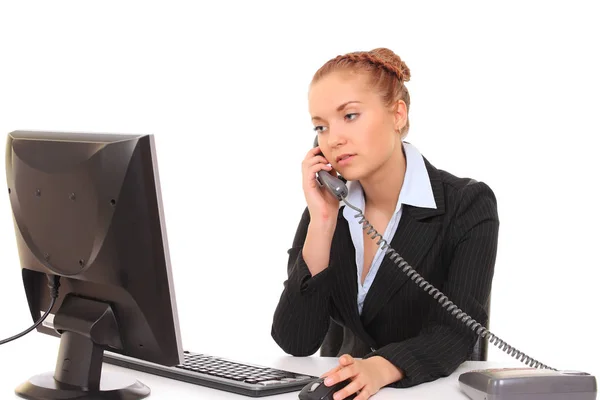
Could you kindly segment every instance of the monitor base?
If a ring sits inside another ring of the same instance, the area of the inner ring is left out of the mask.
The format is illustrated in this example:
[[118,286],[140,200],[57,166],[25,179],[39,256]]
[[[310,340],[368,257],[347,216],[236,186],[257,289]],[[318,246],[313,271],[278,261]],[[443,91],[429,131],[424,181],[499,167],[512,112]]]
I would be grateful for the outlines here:
[[123,349],[116,319],[111,305],[103,302],[79,297],[69,292],[65,297],[54,319],[54,328],[61,336],[55,371],[36,375],[16,388],[14,393],[23,398],[34,400],[135,400],[146,398],[150,393],[150,389],[145,385],[125,375],[102,371],[104,348]]
[[106,371],[102,373],[100,388],[92,390],[85,390],[81,388],[62,383],[54,379],[54,373],[50,372],[34,376],[16,388],[15,392],[18,396],[26,399],[35,400],[43,399],[48,400],[135,400],[147,398],[150,394],[150,389],[142,383],[136,380],[128,378],[121,374],[111,373]]

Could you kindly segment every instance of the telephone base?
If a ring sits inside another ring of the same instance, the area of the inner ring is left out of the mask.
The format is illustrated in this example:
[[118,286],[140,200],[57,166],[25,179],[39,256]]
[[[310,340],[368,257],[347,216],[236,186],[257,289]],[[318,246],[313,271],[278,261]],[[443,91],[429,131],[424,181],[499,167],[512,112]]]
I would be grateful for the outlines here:
[[499,368],[493,369],[476,370],[464,373],[459,376],[459,384],[462,391],[472,400],[597,400],[597,383],[595,377],[584,372],[574,371],[558,371],[529,368]]

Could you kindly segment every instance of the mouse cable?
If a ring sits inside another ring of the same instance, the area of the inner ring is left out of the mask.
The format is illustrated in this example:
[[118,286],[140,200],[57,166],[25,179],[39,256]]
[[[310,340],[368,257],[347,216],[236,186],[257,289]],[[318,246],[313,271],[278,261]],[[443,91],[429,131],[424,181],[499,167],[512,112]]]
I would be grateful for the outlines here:
[[508,354],[529,366],[542,369],[557,370],[543,364],[511,346],[507,343],[495,335],[460,309],[441,292],[429,283],[412,268],[387,242],[374,228],[363,215],[363,211],[347,202],[345,198],[342,198],[345,204],[357,212],[354,218],[361,218],[359,223],[363,224],[363,230],[370,229],[366,232],[373,239],[379,236],[377,243],[385,253],[387,255],[393,253],[390,257],[395,264],[416,284],[426,292],[437,300],[440,305],[454,317],[463,323],[483,339],[488,341]]
[[51,298],[50,305],[47,310],[34,325],[22,332],[9,338],[0,341],[0,345],[4,344],[22,337],[36,328],[45,320],[50,313],[55,304],[58,297],[60,282],[60,277],[55,275],[47,275],[48,281],[48,285],[50,289],[50,294]]

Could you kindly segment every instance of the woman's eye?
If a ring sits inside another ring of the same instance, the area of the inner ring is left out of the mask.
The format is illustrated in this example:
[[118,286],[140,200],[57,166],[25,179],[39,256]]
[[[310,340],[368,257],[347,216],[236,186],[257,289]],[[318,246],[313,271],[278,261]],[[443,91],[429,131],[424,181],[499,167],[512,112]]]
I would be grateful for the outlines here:
[[319,132],[317,133],[322,133],[325,128],[324,126],[316,126],[315,128],[314,126],[314,131]]
[[349,120],[353,120],[357,118],[356,117],[360,114],[356,113],[349,113],[351,114],[347,114],[346,113],[345,118]]

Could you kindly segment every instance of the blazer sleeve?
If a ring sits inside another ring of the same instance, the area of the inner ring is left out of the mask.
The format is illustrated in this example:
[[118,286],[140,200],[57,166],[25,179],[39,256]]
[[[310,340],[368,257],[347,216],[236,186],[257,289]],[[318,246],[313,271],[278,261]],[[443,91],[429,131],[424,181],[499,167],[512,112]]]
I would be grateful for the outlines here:
[[302,216],[295,235],[292,246],[288,251],[289,256],[287,268],[288,279],[284,282],[284,288],[274,314],[271,333],[274,340],[286,353],[296,356],[306,356],[314,354],[320,347],[329,327],[330,316],[328,306],[331,284],[331,269],[327,268],[314,276],[312,276],[302,256],[302,252],[311,216],[307,207]]
[[[438,288],[452,302],[476,321],[485,326],[489,317],[485,308],[490,295],[496,257],[499,226],[496,199],[490,188],[482,182],[474,182],[461,189],[462,194],[451,230],[451,241],[452,249],[447,278],[444,285]],[[450,375],[462,362],[466,361],[477,339],[477,335],[443,308],[434,298],[428,323],[417,336],[398,343],[391,343],[363,357],[382,356],[404,372],[404,378],[390,385],[392,387],[410,387]]]

